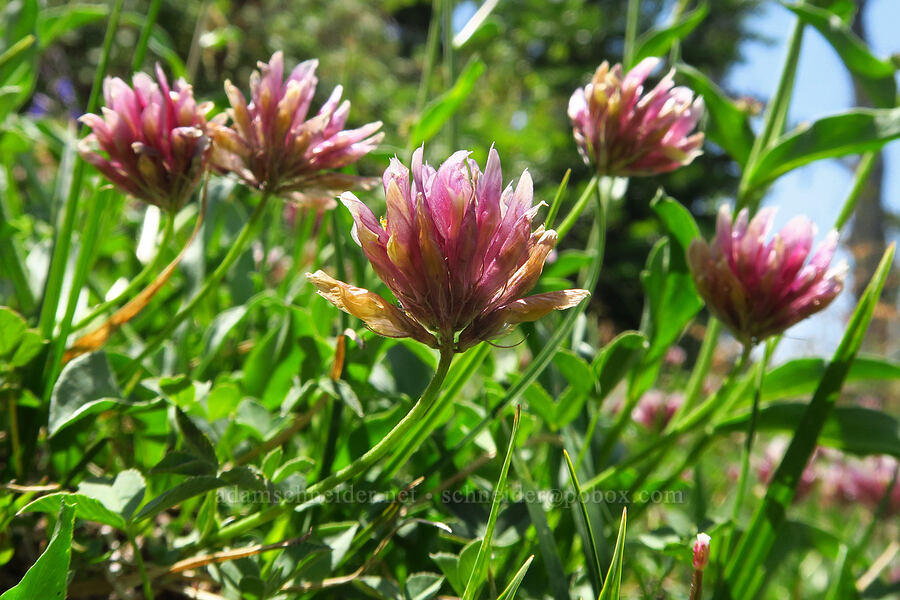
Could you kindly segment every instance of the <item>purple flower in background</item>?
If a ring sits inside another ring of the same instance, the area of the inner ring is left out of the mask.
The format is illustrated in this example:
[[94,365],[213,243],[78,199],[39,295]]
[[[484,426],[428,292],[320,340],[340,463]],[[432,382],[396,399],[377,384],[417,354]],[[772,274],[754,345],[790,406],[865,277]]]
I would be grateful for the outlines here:
[[593,165],[599,174],[613,176],[643,176],[667,172],[688,164],[701,153],[703,133],[692,133],[704,112],[704,105],[701,97],[694,98],[692,91],[685,87],[673,87],[673,72],[668,73],[654,88],[644,95],[643,82],[660,62],[659,58],[646,58],[625,75],[621,63],[612,67],[605,61],[598,67],[590,84],[576,90],[569,102],[568,113],[573,125],[573,133],[581,154],[588,165]]
[[677,393],[667,394],[659,390],[649,390],[641,399],[632,412],[632,419],[646,428],[655,431],[663,430],[683,403],[683,395]]
[[367,179],[333,171],[355,162],[376,148],[384,135],[377,132],[382,123],[373,122],[356,129],[344,130],[350,107],[349,101],[340,102],[342,89],[339,85],[314,117],[307,118],[318,80],[315,75],[317,60],[302,62],[284,79],[283,54],[279,51],[274,54],[268,64],[260,62],[250,79],[251,102],[247,103],[244,96],[229,80],[224,85],[231,105],[227,115],[232,119],[232,127],[225,126],[225,114],[218,116],[210,125],[215,144],[213,161],[216,168],[225,172],[233,172],[248,185],[281,196],[303,201],[312,196],[326,196],[362,183]]
[[725,324],[742,343],[751,345],[782,332],[799,321],[825,308],[842,290],[847,267],[845,262],[829,269],[838,241],[838,232],[832,231],[807,262],[815,233],[815,225],[805,217],[795,217],[781,231],[766,242],[774,216],[774,209],[764,208],[748,223],[748,210],[742,209],[733,223],[731,209],[725,204],[719,212],[715,239],[709,244],[702,240],[695,240],[689,248],[688,256],[694,281],[710,312]]
[[169,211],[177,211],[188,201],[207,167],[211,139],[207,138],[205,114],[213,107],[210,103],[196,104],[191,86],[179,79],[171,89],[161,68],[156,65],[157,81],[143,73],[134,74],[132,88],[120,78],[107,78],[104,83],[104,95],[106,106],[102,107],[103,116],[84,114],[80,120],[93,130],[80,144],[79,151],[82,157],[123,190],[135,197]]
[[526,170],[514,190],[511,183],[504,191],[499,154],[491,147],[484,174],[465,151],[456,152],[436,170],[423,161],[422,147],[412,155],[412,173],[395,158],[382,176],[387,202],[387,217],[380,222],[351,192],[340,197],[355,219],[353,234],[379,276],[399,300],[399,309],[374,293],[337,281],[321,271],[308,275],[320,294],[338,307],[363,320],[374,332],[390,337],[411,337],[438,349],[462,351],[480,341],[495,338],[509,331],[517,323],[536,320],[553,310],[572,307],[590,294],[587,290],[573,289],[523,297],[538,281],[545,259],[557,240],[556,232],[539,227],[532,232],[532,221],[540,205],[534,207],[532,181]]

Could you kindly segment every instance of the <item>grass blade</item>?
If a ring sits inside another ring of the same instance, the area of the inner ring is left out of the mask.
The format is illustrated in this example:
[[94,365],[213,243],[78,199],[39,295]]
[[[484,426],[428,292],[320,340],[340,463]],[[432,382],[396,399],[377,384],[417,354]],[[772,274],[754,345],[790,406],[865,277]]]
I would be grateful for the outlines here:
[[620,596],[623,562],[624,564],[624,544],[626,532],[627,508],[623,508],[615,549],[607,575],[607,577],[600,594],[598,600],[618,600]]
[[571,482],[575,490],[578,504],[587,536],[585,546],[589,546],[586,552],[591,555],[585,557],[590,570],[595,591],[601,589],[602,581],[602,571],[599,562],[596,543],[583,497],[581,487],[578,481],[574,466],[567,451],[563,451],[569,472]]
[[486,530],[473,567],[461,600],[474,600],[481,585],[486,578],[491,550],[491,543],[493,534],[503,497],[503,490],[505,485],[518,431],[520,418],[520,408],[517,407],[509,443],[499,479],[496,487]]
[[511,582],[498,598],[498,600],[513,600],[524,577],[534,558],[532,554],[526,561],[516,574]]

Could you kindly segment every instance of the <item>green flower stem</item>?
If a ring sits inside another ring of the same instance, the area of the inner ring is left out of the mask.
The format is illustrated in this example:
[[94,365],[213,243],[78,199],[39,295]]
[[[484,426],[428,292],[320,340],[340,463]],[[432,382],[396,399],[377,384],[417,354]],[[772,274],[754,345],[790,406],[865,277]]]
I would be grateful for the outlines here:
[[673,422],[677,422],[682,414],[687,414],[694,408],[700,397],[705,379],[711,367],[718,340],[722,330],[722,323],[717,319],[711,317],[708,323],[697,361],[693,369],[686,388],[684,402],[676,414]]
[[[84,161],[76,155],[72,174],[66,199],[63,205],[62,226],[57,232],[54,242],[52,256],[46,282],[39,320],[39,329],[46,340],[52,338],[58,306],[60,300],[64,276],[71,246],[71,240],[76,220],[79,215],[78,206],[85,167]],[[88,113],[96,112],[113,42],[118,26],[123,0],[110,0],[111,10],[99,63],[95,75],[89,100],[86,107]],[[83,125],[81,134],[86,130]]]
[[252,215],[230,247],[225,257],[212,274],[208,277],[203,286],[178,313],[171,318],[161,332],[146,345],[138,357],[134,359],[133,364],[136,368],[143,359],[151,355],[164,342],[168,339],[173,331],[190,315],[212,290],[216,288],[232,266],[243,253],[251,239],[257,234],[270,197],[269,192],[263,192],[258,205]]
[[145,600],[154,600],[154,595],[150,581],[142,555],[141,550],[137,543],[135,536],[129,532],[128,537],[133,549],[135,559],[141,579],[144,597]]
[[426,104],[430,87],[434,64],[438,53],[440,37],[440,25],[441,13],[439,5],[442,0],[433,0],[432,5],[432,14],[426,41],[422,74],[416,100],[416,112],[420,116]]
[[553,200],[550,205],[544,224],[545,229],[552,229],[561,204],[561,201],[568,184],[571,174],[571,169],[567,169],[558,187]]
[[858,164],[854,177],[853,186],[843,206],[840,214],[835,223],[835,229],[839,231],[843,229],[846,224],[855,211],[860,196],[866,185],[877,158],[877,152],[870,152],[863,155]]
[[[300,502],[315,498],[364,473],[381,460],[402,441],[418,422],[427,415],[438,396],[454,355],[452,349],[441,350],[440,360],[432,380],[412,409],[406,415],[394,428],[363,455],[342,469],[317,482],[305,490]],[[293,509],[295,504],[281,504],[259,512],[222,528],[210,541],[214,543],[222,543],[268,522]]]
[[786,58],[776,92],[768,104],[764,119],[763,131],[756,137],[740,181],[737,199],[737,211],[746,206],[750,208],[751,214],[755,212],[761,198],[761,194],[750,188],[748,178],[751,173],[756,162],[764,150],[783,132],[791,100],[802,43],[804,27],[803,21],[798,18],[790,39]]
[[626,26],[624,44],[623,61],[626,69],[630,69],[633,65],[635,49],[635,43],[637,35],[638,24],[640,13],[640,0],[628,0],[626,19]]
[[599,178],[596,174],[589,182],[587,186],[569,213],[557,229],[558,238],[562,240],[584,211],[598,186]]
[[[751,411],[744,448],[742,454],[741,467],[731,517],[732,531],[736,526],[747,490],[751,455],[757,426],[759,411],[759,405],[762,387],[764,383],[766,369],[775,347],[774,339],[770,338],[766,344],[764,355],[758,366],[754,388]],[[731,538],[729,533],[723,546],[724,551],[720,556],[727,556]]]
[[112,307],[131,297],[152,273],[156,272],[162,267],[166,249],[170,246],[174,233],[174,215],[165,212],[165,220],[162,239],[159,245],[155,256],[142,270],[135,278],[130,281],[125,289],[113,299],[104,302],[99,305],[88,315],[73,326],[73,332],[88,326],[92,321]]
[[[442,17],[443,49],[443,57],[446,79],[446,89],[450,89],[454,85],[455,77],[455,59],[453,45],[453,33],[452,20],[455,0],[440,0]],[[452,113],[447,124],[448,142],[450,148],[458,148],[458,120],[455,114]]]
[[162,0],[152,0],[134,52],[132,64],[132,70],[136,72],[140,70],[143,64],[152,31],[157,19],[162,4]]

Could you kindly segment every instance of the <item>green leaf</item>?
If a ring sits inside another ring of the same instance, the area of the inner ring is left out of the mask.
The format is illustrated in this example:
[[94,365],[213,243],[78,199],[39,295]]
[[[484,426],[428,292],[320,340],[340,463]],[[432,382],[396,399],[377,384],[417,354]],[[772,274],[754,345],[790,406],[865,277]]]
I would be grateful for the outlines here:
[[51,514],[57,514],[63,505],[67,503],[76,507],[76,517],[83,520],[109,525],[120,530],[126,530],[126,520],[122,515],[109,509],[96,499],[82,494],[63,492],[58,492],[49,494],[31,502],[20,510],[18,514],[33,512]]
[[513,600],[515,597],[521,583],[535,556],[531,555],[517,572],[513,579],[504,591],[498,596],[498,600]]
[[52,391],[49,410],[48,432],[51,437],[65,427],[84,417],[107,409],[113,405],[126,403],[121,398],[121,393],[104,352],[95,352],[75,358],[64,367]]
[[720,88],[703,73],[691,66],[680,63],[676,67],[678,74],[686,80],[690,88],[703,97],[709,119],[705,132],[708,139],[722,147],[730,156],[742,166],[746,165],[753,147],[755,138],[747,112],[738,107]]
[[117,474],[113,482],[87,480],[80,483],[78,489],[80,494],[93,498],[99,501],[107,508],[128,520],[143,500],[146,488],[146,483],[142,475],[136,469],[127,469]]
[[445,578],[437,574],[424,572],[410,575],[406,580],[403,591],[405,600],[429,600],[437,595]]
[[[837,406],[828,415],[818,441],[820,445],[836,448],[844,452],[860,455],[886,454],[900,458],[900,422],[894,417],[881,411],[855,406]],[[778,403],[761,408],[758,417],[757,427],[759,430],[792,432],[796,430],[806,408],[806,404],[794,403]],[[721,434],[746,431],[750,415],[744,412],[716,425],[715,432]]]
[[73,529],[76,509],[74,505],[63,502],[60,508],[56,527],[46,549],[26,573],[18,584],[1,595],[0,600],[42,600],[61,599],[66,598],[68,571],[70,561]]
[[622,575],[625,536],[626,532],[627,509],[623,509],[617,539],[613,555],[606,579],[600,594],[598,600],[618,600],[620,596],[620,592]]
[[186,447],[190,453],[208,462],[215,467],[219,467],[214,447],[205,434],[195,425],[189,416],[177,407],[173,407],[175,414],[175,418],[178,429],[181,434]]
[[183,482],[167,490],[147,503],[135,517],[135,521],[151,517],[188,499],[224,486],[227,484],[214,476],[198,476],[189,478]]
[[217,470],[217,466],[205,459],[187,452],[177,451],[168,452],[150,471],[152,474],[167,473],[171,473],[183,475],[215,475]]
[[584,391],[592,391],[595,383],[592,369],[585,361],[570,350],[565,349],[561,349],[553,358],[554,365],[560,370],[566,380],[573,388]]
[[598,355],[593,364],[594,373],[599,383],[601,399],[606,398],[627,373],[633,363],[638,357],[642,351],[648,347],[647,339],[642,333],[635,331],[627,331],[620,334],[605,346]]
[[462,594],[465,588],[465,580],[459,575],[459,556],[448,553],[442,552],[428,555],[436,563],[456,594]]
[[506,454],[498,481],[494,491],[493,499],[485,534],[481,542],[471,573],[468,578],[465,589],[462,596],[462,600],[474,600],[477,596],[479,590],[487,575],[491,550],[492,538],[504,495],[507,477],[519,427],[520,417],[520,412],[517,408]]
[[677,21],[661,29],[652,29],[638,39],[632,67],[645,58],[662,56],[668,52],[675,43],[681,41],[693,31],[703,20],[707,16],[709,9],[707,3],[703,2],[694,10],[684,15]]
[[14,367],[19,367],[27,365],[34,357],[38,355],[44,343],[39,331],[35,329],[29,329],[24,331],[20,339],[19,344],[12,356],[9,363]]
[[[811,394],[827,369],[826,360],[819,358],[801,358],[784,363],[766,374],[761,395],[761,401],[781,400]],[[861,381],[894,381],[900,379],[900,363],[876,357],[856,357],[846,377],[846,382]]]
[[888,109],[872,109],[859,108],[818,120],[810,125],[801,127],[775,140],[772,146],[765,150],[752,167],[747,179],[749,188],[760,187],[794,169],[814,161],[878,150],[888,142],[900,137],[900,108]]
[[815,448],[853,361],[858,352],[889,273],[896,246],[891,245],[885,253],[869,284],[860,299],[837,349],[809,404],[800,419],[789,446],[769,485],[762,503],[727,564],[724,575],[727,583],[718,590],[715,599],[730,597],[735,600],[744,600],[754,597],[761,581],[756,576],[770,553],[804,470]]
[[5,356],[17,348],[27,328],[26,324],[23,318],[10,308],[4,306],[0,308],[0,331],[2,331],[2,336],[0,336],[0,357]]
[[473,90],[476,82],[485,70],[486,66],[484,62],[479,59],[474,59],[468,63],[451,89],[435,99],[426,106],[420,119],[413,129],[410,135],[410,143],[411,147],[417,147],[435,136],[452,115],[457,112]]
[[875,106],[882,108],[892,108],[896,105],[897,95],[897,88],[894,76],[895,69],[892,61],[874,56],[863,41],[854,33],[849,25],[831,12],[805,3],[794,3],[782,2],[782,5],[789,9],[805,22],[813,26],[824,36],[841,58],[845,65],[863,89]]

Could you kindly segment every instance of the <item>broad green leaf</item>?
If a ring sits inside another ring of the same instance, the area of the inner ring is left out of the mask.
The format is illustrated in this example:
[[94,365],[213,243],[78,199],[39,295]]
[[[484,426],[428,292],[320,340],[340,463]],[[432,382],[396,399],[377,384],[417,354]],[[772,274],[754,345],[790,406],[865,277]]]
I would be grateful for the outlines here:
[[146,483],[142,475],[136,469],[129,469],[119,472],[113,482],[103,481],[85,480],[79,484],[78,489],[80,494],[93,498],[99,501],[107,508],[128,520],[143,500],[146,488]]
[[126,530],[126,520],[122,515],[109,509],[100,501],[92,497],[77,493],[57,492],[42,497],[29,503],[18,512],[23,513],[36,512],[50,514],[57,514],[65,503],[76,506],[76,517],[83,520],[109,525],[120,530]]
[[18,347],[15,350],[10,360],[10,364],[14,367],[20,367],[28,364],[34,357],[38,355],[44,343],[39,331],[35,329],[29,329],[24,331],[20,339]]
[[[826,371],[827,362],[820,358],[803,358],[790,361],[772,370],[766,374],[761,395],[761,401],[782,400],[811,394]],[[900,379],[900,363],[876,357],[856,357],[847,375],[846,381],[892,381]]]
[[624,552],[626,529],[627,509],[623,509],[614,552],[603,587],[599,596],[598,600],[619,600],[622,576],[622,571],[624,560]]
[[26,324],[23,318],[10,308],[4,306],[0,308],[0,333],[0,359],[13,351],[18,347],[27,328]]
[[404,600],[429,600],[435,597],[438,593],[445,578],[435,573],[422,572],[410,575],[406,580],[403,591],[404,595]]
[[64,367],[52,391],[49,410],[48,432],[51,437],[63,428],[88,415],[93,414],[125,402],[111,369],[106,354],[102,352],[95,352],[75,358]]
[[491,543],[505,490],[507,477],[512,455],[514,451],[517,434],[519,429],[520,415],[519,409],[517,409],[514,419],[508,447],[499,478],[495,489],[491,508],[485,533],[480,545],[476,559],[468,579],[461,600],[474,600],[487,575],[491,553]]
[[696,9],[684,15],[677,21],[661,29],[652,29],[640,37],[637,42],[637,48],[632,62],[635,65],[645,58],[662,56],[668,52],[675,43],[681,41],[693,31],[703,20],[707,16],[709,8],[706,2],[702,2]]
[[465,580],[459,575],[459,556],[444,552],[439,553],[434,553],[429,555],[432,560],[436,563],[450,584],[454,592],[458,594],[462,594],[465,588]]
[[0,600],[41,600],[62,599],[66,597],[68,573],[71,553],[72,537],[76,509],[74,505],[63,502],[60,508],[56,527],[46,548],[36,562],[31,566],[18,584],[1,595]]
[[[900,458],[900,422],[894,417],[881,411],[855,406],[837,406],[832,410],[824,424],[818,444],[838,449],[844,452],[860,455],[885,454]],[[761,408],[758,416],[757,429],[763,430],[792,432],[796,430],[806,408],[806,404],[794,403],[778,403]],[[716,433],[746,432],[750,414],[746,413],[734,416],[715,426]]]
[[562,349],[553,358],[554,365],[559,369],[568,383],[574,388],[584,391],[594,390],[594,380],[592,368],[585,361],[570,350]]
[[854,359],[859,350],[888,275],[896,247],[892,244],[885,253],[869,284],[863,293],[847,326],[845,333],[810,402],[802,414],[790,444],[768,487],[762,503],[727,564],[724,574],[726,583],[716,592],[715,600],[729,597],[735,600],[748,600],[754,596],[761,581],[756,577],[770,553],[794,496],[803,471],[811,457]]
[[828,10],[815,7],[805,3],[797,3],[781,2],[784,6],[793,12],[805,22],[816,28],[833,47],[875,106],[882,108],[892,108],[896,105],[897,95],[897,86],[894,77],[895,68],[890,60],[880,59],[873,55],[862,40],[851,30],[850,26]]
[[498,600],[513,600],[515,597],[521,583],[535,556],[531,555],[517,572],[512,580],[505,590],[498,596]]
[[709,116],[709,122],[706,128],[706,134],[709,139],[723,148],[740,165],[745,166],[749,158],[755,138],[747,112],[741,109],[712,81],[703,73],[691,66],[681,63],[676,66],[678,74],[687,80],[689,87],[702,96]]
[[600,386],[600,398],[605,399],[627,373],[632,364],[648,346],[646,338],[642,333],[635,331],[627,331],[620,334],[604,347],[595,360],[593,365],[593,369]]
[[147,503],[135,517],[135,521],[154,516],[188,499],[225,486],[225,482],[213,476],[196,476],[187,479],[181,483],[167,490]]
[[177,426],[188,452],[208,462],[215,467],[219,467],[214,447],[205,434],[195,425],[189,416],[177,407],[173,407]]
[[320,390],[335,399],[345,404],[360,418],[364,418],[364,411],[361,403],[358,397],[352,388],[346,381],[340,380],[333,380],[327,377],[323,377],[318,380],[318,386]]
[[478,58],[468,63],[451,89],[433,100],[425,109],[419,121],[413,129],[410,135],[410,145],[416,148],[436,135],[453,114],[457,112],[474,89],[475,83],[483,73],[486,67],[485,63]]
[[814,161],[878,150],[888,142],[900,137],[900,108],[888,109],[876,109],[856,108],[843,113],[823,118],[809,125],[800,127],[776,140],[760,157],[752,167],[747,179],[749,188],[758,188],[794,169]]

